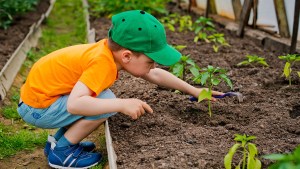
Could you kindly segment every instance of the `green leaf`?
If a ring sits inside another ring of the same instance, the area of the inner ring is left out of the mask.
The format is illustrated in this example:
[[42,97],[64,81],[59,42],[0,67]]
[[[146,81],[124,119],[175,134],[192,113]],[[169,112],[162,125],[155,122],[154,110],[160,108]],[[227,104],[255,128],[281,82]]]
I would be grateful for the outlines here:
[[217,45],[213,45],[213,49],[215,53],[217,53],[219,48]]
[[221,82],[220,80],[216,78],[212,78],[211,81],[212,84],[216,86]]
[[246,65],[250,64],[250,62],[248,61],[243,61],[239,63],[238,62],[237,66]]
[[271,154],[263,156],[263,158],[271,160],[277,160],[275,161],[286,160],[287,159],[287,155],[281,154]]
[[177,77],[182,78],[183,74],[184,68],[183,64],[177,63],[173,66],[172,73]]
[[237,143],[233,145],[230,149],[228,153],[224,158],[224,165],[225,169],[231,169],[231,165],[233,156],[238,148],[241,146],[239,145],[241,144]]
[[233,86],[233,85],[231,81],[227,76],[228,75],[222,74],[220,74],[220,76],[227,84],[232,90]]
[[249,154],[253,159],[258,153],[258,152],[255,144],[251,143],[248,143]]
[[288,62],[286,62],[284,69],[284,73],[285,77],[289,77],[290,75],[290,65],[292,65]]
[[268,67],[269,65],[265,62],[267,61],[259,61],[257,62],[263,65]]
[[248,141],[256,139],[256,136],[250,136],[246,137],[246,140]]
[[189,69],[192,74],[194,77],[198,77],[200,74],[199,69],[196,67],[192,67]]
[[206,82],[209,76],[209,74],[210,73],[207,72],[203,73],[201,79],[201,83],[202,85],[206,84]]
[[188,46],[182,45],[178,45],[174,47],[176,49],[180,51],[181,50],[187,47]]
[[195,62],[190,58],[186,60],[186,63],[193,66],[196,66]]
[[254,169],[261,169],[262,165],[260,160],[256,158],[255,159],[255,164]]
[[212,95],[211,91],[206,91],[208,90],[203,89],[200,93],[198,97],[198,102],[200,102],[205,99],[211,100]]
[[297,73],[300,78],[300,72],[297,72]]

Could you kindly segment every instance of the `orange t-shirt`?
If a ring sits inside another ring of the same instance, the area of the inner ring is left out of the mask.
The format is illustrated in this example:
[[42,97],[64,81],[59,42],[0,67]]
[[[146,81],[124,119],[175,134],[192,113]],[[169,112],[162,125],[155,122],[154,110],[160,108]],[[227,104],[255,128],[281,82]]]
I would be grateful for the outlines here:
[[76,83],[80,81],[88,87],[94,92],[93,96],[99,95],[101,91],[111,86],[117,78],[117,68],[112,53],[107,45],[107,38],[96,43],[90,44],[85,44],[72,46],[55,51],[43,57],[34,64],[29,74],[25,83],[21,89],[21,98],[23,102],[32,107],[37,108],[44,108],[48,107],[62,95],[66,95],[70,93]]

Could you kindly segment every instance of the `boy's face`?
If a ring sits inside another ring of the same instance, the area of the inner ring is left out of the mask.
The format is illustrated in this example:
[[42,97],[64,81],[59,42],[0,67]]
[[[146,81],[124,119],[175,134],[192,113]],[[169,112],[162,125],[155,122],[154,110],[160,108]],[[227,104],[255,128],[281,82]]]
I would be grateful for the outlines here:
[[127,57],[125,61],[126,64],[123,65],[123,69],[130,73],[131,74],[136,77],[140,77],[145,75],[150,72],[150,70],[155,68],[155,62],[151,59],[145,55],[143,54],[139,56],[137,56],[132,53],[130,53]]

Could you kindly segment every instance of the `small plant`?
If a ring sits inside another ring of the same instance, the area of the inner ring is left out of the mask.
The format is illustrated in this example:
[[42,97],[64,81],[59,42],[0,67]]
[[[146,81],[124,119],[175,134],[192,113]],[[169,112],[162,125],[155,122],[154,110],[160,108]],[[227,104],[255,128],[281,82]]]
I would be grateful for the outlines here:
[[[291,80],[292,82],[291,76],[292,72],[292,68],[295,63],[295,62],[299,62],[300,60],[300,55],[294,54],[290,54],[283,56],[279,56],[278,58],[282,60],[285,60],[286,62],[284,68],[283,73],[287,80],[288,78],[289,82],[289,86],[291,86]],[[297,73],[300,78],[300,72],[297,72]]]
[[208,32],[215,32],[215,27],[213,23],[211,18],[208,18],[201,16],[194,22],[193,26],[194,32],[197,35],[194,38],[194,42],[198,42],[199,39],[202,40],[206,41],[208,44],[209,42],[208,38],[207,40]]
[[190,15],[184,15],[186,16],[181,16],[179,19],[179,32],[181,32],[187,30],[192,31],[193,29],[193,23]]
[[180,14],[175,13],[171,14],[167,16],[161,18],[160,21],[164,26],[170,30],[170,31],[175,32],[175,26],[178,22],[179,19],[177,18],[181,17],[178,15]]
[[211,105],[212,91],[213,86],[217,86],[218,85],[224,80],[231,89],[233,88],[231,80],[227,77],[226,72],[225,70],[218,67],[214,68],[214,67],[209,65],[207,68],[203,68],[201,71],[201,73],[196,73],[194,70],[193,73],[194,77],[195,75],[194,81],[199,84],[200,83],[208,87],[208,90],[202,90],[198,97],[198,102],[203,101],[201,100],[207,99],[208,101],[208,109],[210,117],[211,117],[212,113],[211,109]]
[[213,23],[211,18],[207,18],[202,16],[198,18],[195,22],[194,26],[194,30],[196,34],[200,32],[201,31],[215,31],[215,27]]
[[162,17],[160,20],[163,25],[171,31],[175,32],[175,26],[178,25],[179,29],[178,27],[179,32],[182,32],[188,30],[188,31],[192,31],[193,29],[193,22],[191,18],[192,17],[188,15],[180,16],[179,14],[175,13],[173,14],[171,14],[165,17]]
[[181,56],[180,60],[176,63],[170,67],[170,72],[181,79],[185,79],[185,71],[187,68],[188,65],[191,72],[195,69],[199,70],[200,69],[190,57],[189,55],[184,55],[182,56]]
[[235,138],[234,139],[237,143],[234,144],[230,149],[228,153],[224,158],[224,163],[225,169],[231,169],[232,167],[232,159],[234,155],[238,150],[238,149],[242,149],[242,153],[243,157],[235,168],[236,169],[240,169],[242,164],[242,169],[259,169],[261,168],[261,164],[260,160],[256,157],[258,155],[258,151],[256,145],[252,143],[249,142],[257,138],[254,136],[250,136],[235,134]]
[[217,53],[220,47],[223,46],[230,46],[227,42],[225,38],[224,39],[224,34],[218,33],[216,33],[207,37],[209,41],[213,42],[214,43],[213,48],[214,52],[216,52]]
[[263,158],[271,160],[275,160],[276,162],[267,168],[270,169],[299,169],[300,167],[300,145],[298,145],[298,146],[294,151],[289,154],[272,154],[263,156]]
[[254,67],[255,64],[260,64],[260,65],[268,67],[269,66],[265,60],[265,58],[257,56],[258,55],[247,55],[246,57],[247,59],[237,64],[237,66],[248,65],[250,65]]

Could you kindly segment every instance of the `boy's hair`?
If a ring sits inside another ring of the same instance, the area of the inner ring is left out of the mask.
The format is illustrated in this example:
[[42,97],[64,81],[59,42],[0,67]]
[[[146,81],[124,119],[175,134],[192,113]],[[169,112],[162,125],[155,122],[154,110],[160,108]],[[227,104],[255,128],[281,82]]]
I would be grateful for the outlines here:
[[[116,52],[117,51],[119,51],[123,49],[127,49],[121,46],[115,42],[110,38],[108,38],[108,45],[109,49]],[[143,54],[142,53],[130,50],[135,56],[139,56]],[[129,50],[128,48],[127,50]]]

